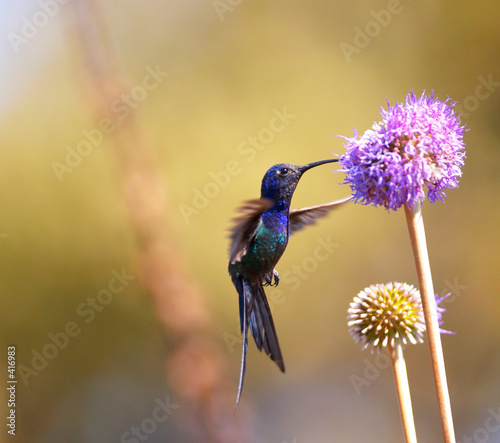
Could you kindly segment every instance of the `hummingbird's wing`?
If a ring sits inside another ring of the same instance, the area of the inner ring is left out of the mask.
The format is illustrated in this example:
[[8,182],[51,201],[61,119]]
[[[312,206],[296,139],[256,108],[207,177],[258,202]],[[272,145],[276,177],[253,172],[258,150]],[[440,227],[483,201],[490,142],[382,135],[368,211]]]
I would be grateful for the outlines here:
[[315,206],[307,207],[290,211],[290,235],[302,229],[306,226],[316,223],[316,219],[326,216],[330,211],[337,208],[351,200],[352,200],[352,196],[344,199],[328,203]]
[[272,200],[265,198],[247,200],[237,211],[243,214],[234,219],[234,224],[232,228],[230,228],[231,247],[230,252],[230,263],[232,264],[241,260],[241,259],[246,253],[248,246],[251,242],[252,237],[254,236],[262,214],[274,204]]

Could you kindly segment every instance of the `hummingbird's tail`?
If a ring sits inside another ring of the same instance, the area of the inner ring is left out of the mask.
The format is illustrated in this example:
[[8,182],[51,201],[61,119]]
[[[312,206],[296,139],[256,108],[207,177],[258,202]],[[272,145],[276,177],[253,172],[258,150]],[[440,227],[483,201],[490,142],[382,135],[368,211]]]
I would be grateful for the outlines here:
[[243,342],[242,349],[240,376],[236,405],[239,403],[243,386],[246,364],[246,357],[248,345],[248,328],[250,328],[256,344],[260,352],[263,348],[266,353],[278,366],[282,372],[286,372],[272,316],[263,287],[261,283],[251,284],[241,276],[233,276],[232,281],[238,291],[239,295],[240,323]]

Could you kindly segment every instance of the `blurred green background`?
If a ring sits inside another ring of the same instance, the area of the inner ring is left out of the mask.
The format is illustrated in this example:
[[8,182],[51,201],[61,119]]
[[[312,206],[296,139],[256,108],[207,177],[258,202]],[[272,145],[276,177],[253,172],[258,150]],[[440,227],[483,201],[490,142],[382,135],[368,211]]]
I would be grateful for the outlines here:
[[[354,125],[360,134],[379,118],[379,106],[403,100],[410,89],[433,91],[438,98],[459,101],[463,121],[470,130],[466,135],[467,158],[459,188],[448,192],[446,203],[423,205],[435,290],[441,294],[453,292],[446,305],[445,327],[457,333],[443,338],[457,440],[500,441],[499,254],[500,35],[498,2],[367,1],[363,2],[295,1],[128,1],[101,1],[98,5],[130,88],[141,84],[149,69],[167,71],[169,76],[133,104],[141,127],[153,149],[164,181],[170,233],[191,276],[202,288],[216,328],[213,335],[228,359],[235,394],[240,357],[237,297],[227,273],[227,226],[241,200],[258,197],[263,174],[273,164],[283,162],[302,164],[345,152],[340,135],[352,136]],[[107,138],[59,181],[52,162],[65,162],[68,145],[74,148],[97,125],[83,93],[81,58],[72,42],[69,15],[73,2],[57,3],[57,10],[27,41],[13,40],[34,19],[44,23],[42,2],[27,0],[1,6],[0,196],[0,289],[2,293],[1,348],[17,345],[17,365],[30,366],[33,356],[72,321],[82,330],[42,370],[17,386],[17,442],[112,442],[150,415],[157,399],[168,395],[179,408],[148,437],[147,442],[188,441],[180,426],[183,404],[165,383],[164,364],[171,347],[156,318],[152,301],[136,277],[87,323],[77,308],[107,286],[115,271],[135,276],[136,248],[118,180],[117,163]],[[285,376],[250,343],[244,398],[252,409],[252,440],[266,442],[397,442],[403,438],[392,372],[385,360],[361,351],[348,332],[346,317],[350,300],[367,285],[397,280],[417,284],[404,215],[352,204],[293,237],[277,269],[284,278],[277,289],[268,289],[287,370]],[[439,442],[441,434],[427,345],[409,346],[406,353],[418,437],[425,442]],[[350,194],[341,177],[326,166],[305,175],[295,195],[293,207],[324,203]],[[290,115],[280,131],[270,131],[270,121],[277,112]],[[335,243],[324,261],[313,258],[320,242]],[[260,149],[250,147],[251,137],[260,137]],[[353,375],[367,381],[356,388]],[[496,430],[484,428],[491,416]],[[1,412],[7,414],[6,398],[2,398]],[[9,441],[2,425],[0,441]]]

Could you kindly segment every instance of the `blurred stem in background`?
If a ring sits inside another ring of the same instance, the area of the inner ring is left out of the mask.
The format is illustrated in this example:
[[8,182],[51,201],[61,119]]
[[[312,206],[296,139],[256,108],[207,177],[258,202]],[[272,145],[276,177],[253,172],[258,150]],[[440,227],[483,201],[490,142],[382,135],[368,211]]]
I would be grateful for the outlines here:
[[69,28],[73,33],[81,63],[82,82],[97,123],[109,118],[114,128],[108,137],[113,148],[127,213],[137,242],[137,265],[142,284],[152,297],[158,318],[174,349],[167,359],[167,380],[172,389],[185,402],[181,406],[195,441],[226,442],[239,442],[250,441],[247,423],[242,417],[248,417],[249,410],[233,415],[235,390],[224,354],[211,337],[212,329],[209,313],[205,305],[201,288],[188,276],[179,250],[173,243],[174,234],[167,232],[167,207],[161,178],[155,167],[154,154],[147,141],[132,108],[127,118],[121,121],[111,110],[111,103],[125,91],[124,83],[117,61],[117,57],[107,33],[107,26],[96,2],[91,0],[72,2],[72,18]]

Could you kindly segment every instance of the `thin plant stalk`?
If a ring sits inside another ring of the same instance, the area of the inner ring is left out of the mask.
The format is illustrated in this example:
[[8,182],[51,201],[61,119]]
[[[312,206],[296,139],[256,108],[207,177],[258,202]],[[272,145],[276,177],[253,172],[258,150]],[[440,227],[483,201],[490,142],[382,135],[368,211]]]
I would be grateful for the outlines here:
[[118,114],[111,112],[110,105],[130,89],[124,84],[118,55],[98,0],[72,1],[72,20],[69,27],[78,50],[72,48],[72,54],[80,54],[78,74],[83,74],[82,82],[86,87],[97,125],[109,120],[109,147],[114,148],[117,176],[121,179],[125,209],[130,219],[130,230],[136,241],[136,256],[134,260],[141,284],[150,293],[152,300],[151,309],[156,312],[159,324],[171,344],[171,349],[164,353],[165,360],[164,373],[172,391],[182,403],[183,420],[191,424],[188,431],[193,435],[193,441],[207,441],[217,443],[252,442],[248,420],[249,405],[245,405],[247,414],[231,415],[234,398],[226,352],[218,346],[215,336],[210,311],[206,304],[206,296],[197,282],[189,275],[169,219],[168,196],[164,195],[165,186],[152,148],[132,106],[128,108],[128,117],[122,121]]
[[389,343],[388,348],[394,373],[401,414],[405,437],[407,443],[417,443],[417,439],[413,415],[410,391],[402,346],[398,343],[394,347]]
[[440,335],[435,298],[435,293],[433,287],[431,271],[426,242],[425,232],[420,203],[416,203],[413,209],[409,209],[405,204],[405,213],[417,272],[429,346],[440,415],[443,435],[445,443],[455,443],[455,437],[449,393],[447,383],[444,359]]

